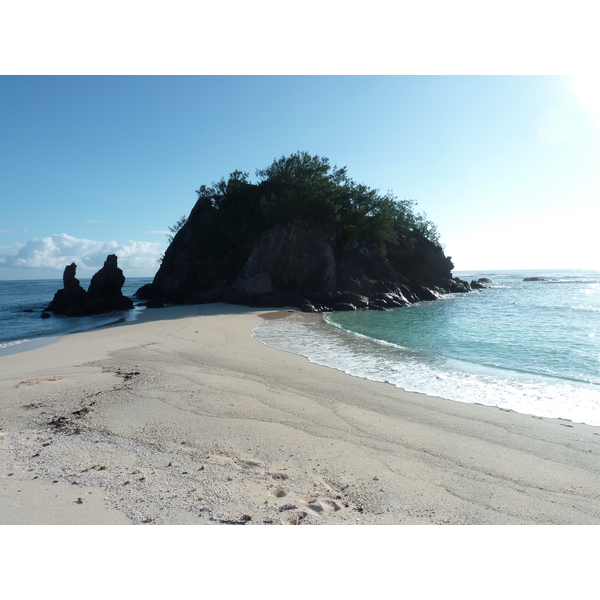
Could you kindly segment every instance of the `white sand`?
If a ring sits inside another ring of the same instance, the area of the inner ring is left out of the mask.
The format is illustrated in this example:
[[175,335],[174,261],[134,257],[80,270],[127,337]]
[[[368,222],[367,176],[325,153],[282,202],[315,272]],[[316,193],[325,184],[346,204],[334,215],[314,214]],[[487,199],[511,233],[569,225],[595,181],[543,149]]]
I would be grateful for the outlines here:
[[253,328],[262,321],[259,310],[218,304],[144,311],[140,322],[65,336],[53,344],[0,358],[0,524],[142,524],[591,524],[600,523],[600,428],[518,414],[484,406],[464,404],[402,391],[386,384],[370,382],[310,363],[304,358],[272,349],[249,337]]

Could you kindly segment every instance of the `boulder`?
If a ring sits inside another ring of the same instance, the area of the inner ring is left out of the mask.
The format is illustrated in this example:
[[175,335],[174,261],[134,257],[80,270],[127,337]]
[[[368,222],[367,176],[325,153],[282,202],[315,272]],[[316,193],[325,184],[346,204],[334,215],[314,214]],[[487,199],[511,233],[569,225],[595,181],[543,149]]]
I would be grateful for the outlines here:
[[148,300],[146,304],[146,308],[152,309],[157,308],[164,308],[164,303],[163,299],[159,298],[152,298]]
[[301,305],[301,311],[308,313],[317,313],[332,312],[333,309],[327,305],[325,305],[318,303],[314,303],[308,300],[304,299]]
[[371,303],[374,302],[378,305],[384,308],[393,308],[405,306],[409,305],[410,303],[404,296],[401,292],[386,292],[375,295],[372,299],[372,301],[369,305],[369,309],[371,307]]
[[372,302],[371,301],[368,307],[368,310],[373,311],[387,311],[387,308],[381,305],[376,301]]
[[445,286],[447,290],[451,293],[466,293],[472,290],[471,286],[468,282],[461,279],[457,277],[453,277],[445,282]]
[[144,300],[150,299],[152,296],[153,287],[152,283],[148,283],[141,287],[137,290],[134,296],[137,298]]
[[353,304],[344,302],[339,302],[334,304],[332,308],[333,308],[334,311],[354,311],[357,309],[356,308]]
[[438,299],[442,295],[434,289],[423,286],[423,285],[418,284],[413,287],[414,293],[417,297],[419,301],[433,301]]
[[338,303],[345,303],[350,304],[357,308],[357,309],[366,308],[369,306],[369,298],[363,295],[351,292],[341,292],[335,295],[335,301]]
[[472,280],[470,284],[471,289],[484,289],[488,287],[489,287],[489,285],[493,283],[490,279],[486,278],[480,278],[477,280]]

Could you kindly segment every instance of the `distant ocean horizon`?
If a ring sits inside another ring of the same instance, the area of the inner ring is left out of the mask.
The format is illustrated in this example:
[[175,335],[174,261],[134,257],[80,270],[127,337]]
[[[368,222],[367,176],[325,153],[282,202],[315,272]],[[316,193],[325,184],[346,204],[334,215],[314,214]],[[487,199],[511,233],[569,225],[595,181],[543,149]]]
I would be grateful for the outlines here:
[[[438,300],[385,311],[334,312],[321,315],[296,314],[284,319],[268,321],[254,329],[253,337],[267,345],[307,357],[309,361],[369,380],[384,382],[406,390],[463,402],[484,404],[540,417],[557,418],[600,426],[600,270],[482,270],[478,271],[454,271],[454,275],[466,280],[486,278],[493,282],[488,288],[463,294],[448,294]],[[544,281],[523,281],[529,277],[540,277]]]

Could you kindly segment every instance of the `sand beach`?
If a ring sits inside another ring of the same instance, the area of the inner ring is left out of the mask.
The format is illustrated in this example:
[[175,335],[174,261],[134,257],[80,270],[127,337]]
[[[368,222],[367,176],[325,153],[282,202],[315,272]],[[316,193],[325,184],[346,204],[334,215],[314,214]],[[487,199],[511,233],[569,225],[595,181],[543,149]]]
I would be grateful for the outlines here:
[[453,524],[600,524],[600,428],[405,392],[390,385],[365,380],[307,362],[306,358],[270,348],[251,338],[252,329],[265,319],[287,317],[288,311],[265,311],[223,304],[147,309],[137,322],[68,335],[44,347],[0,357],[0,525],[98,524],[384,525]]

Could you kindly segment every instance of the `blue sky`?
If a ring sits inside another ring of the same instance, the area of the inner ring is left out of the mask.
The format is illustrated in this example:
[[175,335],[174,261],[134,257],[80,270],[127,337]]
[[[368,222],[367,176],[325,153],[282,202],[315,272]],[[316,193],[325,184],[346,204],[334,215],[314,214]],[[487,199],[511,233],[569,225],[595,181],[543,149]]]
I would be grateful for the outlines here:
[[199,185],[213,183],[237,169],[253,174],[277,158],[301,150],[327,157],[332,165],[346,166],[350,177],[373,188],[418,201],[418,208],[437,224],[447,254],[452,256],[457,270],[496,269],[600,268],[596,241],[600,210],[600,101],[597,78],[553,76],[32,76],[0,76],[0,279],[60,278],[65,265],[75,260],[80,277],[91,276],[109,253],[116,253],[126,276],[152,276],[166,247],[168,228],[193,207]]

